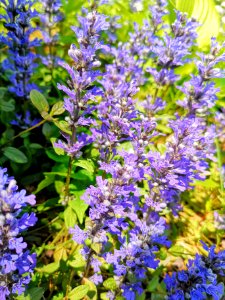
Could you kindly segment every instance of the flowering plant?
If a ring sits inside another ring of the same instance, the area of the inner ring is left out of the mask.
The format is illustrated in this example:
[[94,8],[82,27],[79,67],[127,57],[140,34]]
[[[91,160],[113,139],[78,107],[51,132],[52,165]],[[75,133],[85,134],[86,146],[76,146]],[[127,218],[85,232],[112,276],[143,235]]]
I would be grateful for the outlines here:
[[[4,1],[4,20],[8,21],[13,7],[16,16],[7,28],[21,28],[20,15],[26,14],[26,20],[33,17],[32,26],[36,26],[37,32],[26,24],[23,31],[27,43],[20,43],[40,65],[36,73],[49,79],[39,80],[43,95],[37,88],[27,89],[29,84],[23,80],[24,93],[16,96],[31,100],[34,107],[30,111],[24,110],[25,120],[21,114],[14,115],[10,110],[9,122],[3,122],[5,130],[1,140],[2,162],[19,178],[21,185],[37,194],[37,204],[30,210],[25,204],[35,204],[33,196],[25,196],[25,191],[17,192],[14,179],[7,178],[5,169],[1,169],[2,190],[1,194],[2,208],[1,226],[3,238],[0,276],[1,280],[0,291],[5,299],[24,297],[43,299],[130,299],[222,299],[224,292],[224,253],[223,246],[224,222],[223,218],[224,196],[223,159],[223,109],[218,108],[222,101],[224,52],[223,45],[212,36],[206,49],[199,47],[200,18],[189,18],[187,14],[179,10],[179,5],[171,12],[168,2],[164,0],[153,1],[148,8],[148,16],[145,15],[145,1],[131,1],[126,7],[137,20],[125,23],[122,11],[120,18],[109,12],[119,4],[108,1],[91,1],[80,10],[72,27],[75,37],[61,35],[65,22],[71,23],[72,9],[79,11],[80,7],[65,1],[43,1],[39,8],[34,2],[20,1]],[[8,47],[6,51],[17,51],[12,34],[5,31],[1,38]],[[23,251],[31,240],[34,244],[35,254]],[[35,107],[44,120],[31,120],[30,116],[36,114]],[[35,34],[43,38],[42,48],[37,47]],[[21,237],[20,233],[36,223],[38,216],[37,226]],[[9,92],[20,87],[11,78]],[[15,135],[11,128],[16,125],[24,130]],[[7,61],[14,64],[14,56],[1,64],[4,69]],[[31,280],[28,274],[33,272],[37,260],[37,264]],[[68,55],[63,55],[68,47]],[[31,79],[32,69],[27,80]]]

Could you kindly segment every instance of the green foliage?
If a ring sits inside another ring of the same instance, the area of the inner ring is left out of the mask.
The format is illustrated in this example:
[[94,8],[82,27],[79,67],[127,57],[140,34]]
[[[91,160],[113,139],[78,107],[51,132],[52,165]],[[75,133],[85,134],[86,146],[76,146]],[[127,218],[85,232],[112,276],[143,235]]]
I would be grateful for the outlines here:
[[59,269],[60,265],[60,263],[58,262],[54,262],[47,265],[42,266],[44,267],[38,268],[37,267],[37,271],[42,273],[51,274],[55,272]]
[[75,199],[69,202],[69,206],[74,210],[77,216],[79,223],[81,223],[82,224],[85,217],[85,213],[88,207],[88,206],[80,197],[83,193],[84,191],[82,190],[80,191],[72,191],[72,192],[75,197]]
[[64,218],[65,224],[67,229],[74,227],[74,226],[76,223],[76,214],[73,209],[69,206],[65,209],[64,214]]
[[81,160],[81,159],[77,161],[73,164],[76,166],[78,166],[86,170],[90,173],[94,173],[94,165],[92,161],[90,159],[86,160]]
[[75,300],[79,300],[84,298],[87,294],[89,290],[89,286],[87,285],[81,285],[75,288],[70,292],[68,296],[70,298],[68,299]]
[[6,157],[12,161],[20,164],[23,164],[28,162],[28,160],[26,156],[23,152],[18,149],[14,147],[6,147],[3,152]]
[[[19,183],[36,195],[37,203],[33,209],[37,214],[39,220],[33,231],[24,234],[24,238],[38,255],[38,264],[30,286],[25,293],[14,299],[21,300],[65,300],[76,300],[83,299],[87,300],[108,299],[106,295],[107,291],[117,291],[118,283],[112,275],[112,271],[108,265],[103,264],[104,276],[103,284],[97,287],[88,279],[83,277],[84,272],[87,262],[80,253],[81,247],[72,240],[68,230],[77,224],[83,229],[91,228],[92,225],[88,216],[88,205],[81,199],[87,187],[95,184],[96,175],[102,174],[97,167],[97,162],[99,158],[99,151],[87,146],[79,159],[74,158],[72,165],[72,171],[69,182],[69,194],[65,195],[66,183],[68,176],[68,167],[71,159],[62,149],[55,147],[54,143],[60,138],[61,132],[71,135],[71,128],[65,120],[66,113],[64,108],[63,95],[57,88],[57,82],[67,82],[68,76],[58,65],[52,70],[42,65],[36,71],[32,79],[40,86],[41,93],[36,90],[31,91],[29,100],[23,105],[4,87],[0,87],[0,111],[1,133],[0,142],[2,153],[0,164],[5,165],[16,176]],[[211,166],[211,173],[205,181],[194,181],[192,190],[182,195],[182,199],[184,208],[178,218],[174,218],[165,210],[165,216],[170,226],[168,230],[169,239],[174,243],[170,249],[162,248],[156,253],[162,264],[156,271],[148,270],[148,279],[145,283],[146,289],[142,295],[136,295],[136,300],[161,300],[165,298],[165,287],[162,281],[166,268],[170,268],[180,259],[184,261],[192,257],[195,252],[203,251],[196,246],[199,239],[220,243],[224,238],[224,232],[215,230],[213,213],[215,209],[223,212],[225,205],[225,199],[223,183],[224,179],[222,173],[217,169],[221,169],[225,161],[225,145],[221,151],[221,145],[217,143],[217,162]],[[170,16],[165,18],[166,23],[174,21],[174,8],[178,9],[197,19],[201,25],[198,31],[198,51],[208,47],[211,36],[219,36],[220,24],[220,19],[213,0],[171,0],[169,5]],[[111,6],[105,5],[101,6],[100,11],[108,15],[121,17],[119,23],[123,25],[123,29],[116,30],[119,41],[115,41],[115,46],[121,41],[129,41],[129,32],[133,31],[133,21],[142,24],[144,19],[149,17],[148,7],[153,1],[144,1],[143,11],[133,13],[130,8],[130,1],[115,0]],[[63,6],[61,10],[65,15],[65,19],[55,30],[60,32],[58,44],[54,45],[54,52],[65,60],[69,59],[67,53],[71,43],[77,43],[70,26],[79,24],[76,15],[82,8],[89,5],[87,1],[62,0]],[[167,106],[164,113],[155,116],[159,121],[156,129],[162,134],[149,149],[153,151],[158,150],[163,154],[165,150],[165,137],[170,136],[172,131],[168,126],[168,121],[174,118],[172,114],[176,102],[181,96],[172,89],[159,91],[166,94]],[[39,114],[43,119],[42,124],[31,131],[11,125],[16,113],[23,117],[27,110],[31,111],[32,116],[39,118]],[[223,88],[219,95],[218,107],[225,107],[225,80],[219,78],[216,85]],[[195,71],[193,64],[187,64],[176,71],[185,78]],[[137,98],[141,100],[155,88],[149,83],[142,86]],[[117,150],[133,151],[132,145],[128,140],[118,145]],[[101,252],[101,245],[88,240],[95,255]],[[107,55],[101,54],[102,68],[104,70],[104,63],[111,59]],[[149,193],[149,186],[140,186],[141,194]],[[107,247],[117,247],[116,241],[112,239]],[[44,55],[46,49],[42,45],[37,51]],[[8,83],[6,78],[1,75],[2,85]],[[117,295],[116,300],[124,299],[121,295]],[[38,30],[31,38],[40,35]],[[4,49],[0,49],[1,53],[5,57]],[[41,3],[36,3],[38,10]],[[214,123],[210,118],[209,122]]]
[[41,114],[45,112],[46,113],[48,113],[49,109],[49,105],[47,100],[46,99],[41,93],[36,90],[32,90],[30,93],[30,98],[33,104],[38,110]]
[[44,291],[45,290],[41,287],[37,287],[28,289],[27,290],[24,294],[17,297],[16,299],[19,300],[39,300],[43,299]]
[[103,282],[103,286],[107,289],[110,290],[114,290],[112,291],[116,290],[117,286],[116,282],[114,278],[109,278]]

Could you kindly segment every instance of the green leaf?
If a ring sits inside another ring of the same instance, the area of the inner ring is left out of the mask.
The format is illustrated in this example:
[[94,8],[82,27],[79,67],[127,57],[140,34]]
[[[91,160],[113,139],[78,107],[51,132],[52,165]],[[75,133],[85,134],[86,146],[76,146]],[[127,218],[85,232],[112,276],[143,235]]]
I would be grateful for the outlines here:
[[37,188],[34,193],[35,194],[39,192],[43,189],[47,187],[54,182],[55,178],[55,176],[50,174],[46,176],[45,177],[40,183],[39,183]]
[[168,251],[170,253],[175,256],[182,256],[182,257],[186,255],[187,253],[187,251],[183,246],[179,245],[175,245],[171,247]]
[[61,115],[65,110],[64,106],[64,102],[62,101],[58,101],[60,102],[55,103],[52,108],[50,112],[51,117],[52,116],[57,115]]
[[70,292],[68,296],[70,300],[79,300],[86,296],[89,290],[89,286],[87,285],[81,285],[75,288]]
[[11,112],[9,111],[14,111],[15,109],[15,101],[12,99],[10,99],[6,101],[2,99],[0,99],[0,111]]
[[91,173],[85,169],[83,169],[76,172],[76,173],[71,175],[71,178],[78,180],[85,181],[93,181],[94,178],[93,173]]
[[90,249],[93,249],[96,254],[100,254],[102,247],[103,246],[99,243],[92,243],[90,247],[92,248]]
[[76,253],[72,259],[73,260],[70,260],[67,262],[69,266],[73,267],[74,268],[82,268],[86,265],[86,261],[85,261],[83,256],[78,252],[79,253]]
[[79,160],[73,164],[87,170],[90,173],[94,173],[94,165],[93,163],[90,159],[86,160],[80,159],[82,160]]
[[[58,198],[51,198],[53,199],[49,199],[40,204],[37,205],[37,210],[40,212],[46,211],[53,208],[53,207],[57,207],[58,202]],[[57,226],[55,221],[54,223],[54,227]]]
[[53,300],[63,300],[64,296],[63,292],[59,292],[59,293],[56,294],[58,295],[54,295],[52,299]]
[[157,274],[156,276],[152,276],[154,277],[148,282],[147,291],[152,292],[155,290],[159,283],[159,277]]
[[146,299],[146,295],[144,291],[140,296],[137,292],[136,295],[135,299],[138,300],[145,300]]
[[203,181],[197,180],[194,182],[194,186],[202,186],[209,189],[214,189],[219,187],[219,184],[211,179],[210,178]]
[[211,37],[217,37],[219,33],[220,27],[220,18],[218,13],[215,7],[215,4],[213,0],[190,0],[186,1],[182,0],[176,0],[176,4],[175,5],[177,9],[188,14],[189,17],[193,17],[197,19],[201,26],[199,27],[198,32],[199,37],[198,38],[198,42],[200,47],[209,46]]
[[172,129],[165,125],[161,124],[157,124],[157,127],[156,125],[157,130],[161,131],[162,132],[167,134],[171,134],[172,133]]
[[[69,202],[69,206],[75,211],[77,216],[80,223],[83,223],[83,218],[84,220],[86,209],[87,211],[88,206],[80,197],[83,193],[85,191],[79,191],[79,194],[78,192],[76,193],[75,191],[74,195],[76,196],[76,199]],[[73,194],[73,191],[72,192]]]
[[42,127],[42,132],[45,137],[49,139],[54,136],[58,136],[57,135],[59,131],[58,129],[54,124],[44,123]]
[[76,223],[76,214],[73,209],[69,206],[65,209],[64,214],[64,218],[65,224],[68,229],[72,227],[74,227],[74,226]]
[[109,278],[103,282],[103,285],[106,289],[111,290],[115,290],[117,289],[117,285],[115,279],[113,278]]
[[24,153],[18,149],[13,147],[8,147],[4,149],[4,152],[3,152],[6,157],[12,161],[18,163],[23,164],[28,162],[28,160]]
[[33,143],[29,144],[29,147],[33,149],[38,149],[38,150],[43,148],[44,147],[40,144],[36,143]]
[[38,300],[42,299],[42,298],[44,294],[44,289],[41,287],[33,287],[35,288],[31,288],[27,290],[26,291],[25,293],[21,295],[16,298],[18,300]]
[[92,300],[97,300],[97,289],[94,283],[91,281],[85,278],[83,278],[83,280],[84,284],[89,286],[88,297]]
[[67,122],[63,120],[59,121],[55,119],[53,119],[54,124],[61,130],[66,133],[71,134],[71,132],[68,122]]
[[43,268],[37,268],[38,273],[39,272],[51,274],[55,272],[59,269],[60,265],[60,263],[58,262],[54,262],[52,263],[51,263],[42,267]]
[[53,149],[48,149],[47,148],[46,153],[48,157],[56,162],[60,162],[63,163],[68,164],[69,160],[69,157],[67,156],[61,156],[57,155]]
[[61,181],[57,180],[54,181],[56,191],[59,195],[63,193],[62,192],[65,186],[65,183]]
[[46,114],[49,110],[49,105],[46,99],[41,93],[36,90],[32,90],[30,93],[30,98],[33,104],[38,110],[41,113],[46,112]]

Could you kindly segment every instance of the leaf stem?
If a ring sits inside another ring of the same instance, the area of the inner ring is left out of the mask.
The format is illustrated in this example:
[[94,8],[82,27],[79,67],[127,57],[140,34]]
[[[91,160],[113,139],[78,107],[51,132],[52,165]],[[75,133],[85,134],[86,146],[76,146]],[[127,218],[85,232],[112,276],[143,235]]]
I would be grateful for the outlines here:
[[13,137],[5,143],[4,144],[0,146],[0,148],[2,148],[17,138],[28,132],[29,132],[34,129],[45,123],[48,120],[43,120],[33,126],[27,129],[22,131],[18,134]]

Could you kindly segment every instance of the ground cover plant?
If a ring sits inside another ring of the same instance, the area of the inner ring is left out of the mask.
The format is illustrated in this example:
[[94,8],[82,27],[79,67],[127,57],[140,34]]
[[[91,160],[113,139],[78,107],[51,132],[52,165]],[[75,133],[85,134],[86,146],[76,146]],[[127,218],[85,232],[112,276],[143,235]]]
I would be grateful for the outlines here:
[[225,299],[225,203],[224,183],[225,133],[224,71],[223,14],[224,3],[209,1],[187,1],[122,1],[2,0],[0,11],[1,28],[0,119],[1,125],[0,152],[0,299],[36,300],[123,299],[133,300]]

